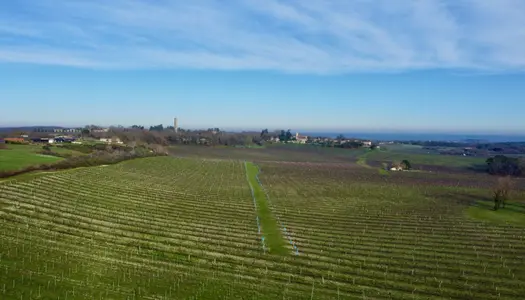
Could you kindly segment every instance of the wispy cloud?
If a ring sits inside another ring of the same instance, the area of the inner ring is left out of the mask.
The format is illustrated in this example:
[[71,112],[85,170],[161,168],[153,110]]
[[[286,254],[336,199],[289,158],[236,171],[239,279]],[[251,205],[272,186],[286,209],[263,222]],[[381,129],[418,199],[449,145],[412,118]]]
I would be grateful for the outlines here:
[[234,70],[270,70],[305,73],[387,72],[420,69],[446,68],[495,72],[521,72],[525,70],[525,2],[521,0],[334,0],[239,0],[235,1],[203,0],[184,1],[112,0],[17,0],[0,3],[0,62],[10,62],[110,69],[188,68]]

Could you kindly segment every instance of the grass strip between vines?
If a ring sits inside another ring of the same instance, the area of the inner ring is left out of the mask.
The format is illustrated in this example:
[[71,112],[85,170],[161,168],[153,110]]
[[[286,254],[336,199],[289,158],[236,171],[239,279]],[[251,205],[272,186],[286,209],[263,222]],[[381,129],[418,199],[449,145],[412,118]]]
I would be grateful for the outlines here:
[[254,163],[246,162],[246,168],[248,181],[253,191],[253,192],[257,206],[257,211],[262,229],[262,233],[265,238],[265,241],[270,253],[281,255],[286,255],[290,251],[285,247],[286,243],[282,235],[277,222],[273,216],[267,200],[265,192],[257,179],[257,177],[259,170]]

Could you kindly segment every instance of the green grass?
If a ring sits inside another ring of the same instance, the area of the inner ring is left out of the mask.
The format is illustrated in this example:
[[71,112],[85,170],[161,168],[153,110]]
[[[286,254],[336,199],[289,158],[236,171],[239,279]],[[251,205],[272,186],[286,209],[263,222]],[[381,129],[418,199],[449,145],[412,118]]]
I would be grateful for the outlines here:
[[269,253],[282,255],[289,254],[290,250],[286,248],[286,244],[278,224],[272,213],[267,197],[263,189],[259,183],[257,177],[259,170],[257,166],[249,162],[245,162],[248,181],[254,195],[257,206],[257,214],[259,218],[262,229],[262,234],[265,238],[266,245],[269,249]]
[[367,168],[371,168],[367,163],[367,157],[373,152],[369,151],[362,154],[357,157],[357,164]]
[[389,174],[389,172],[387,170],[380,168],[379,167],[378,172],[379,174],[383,176],[388,176]]
[[467,215],[471,218],[482,221],[485,221],[494,224],[511,224],[525,226],[525,205],[522,203],[510,202],[506,204],[505,208],[501,208],[497,211],[493,211],[494,203],[490,201],[479,201],[474,205],[467,209]]
[[[43,151],[42,145],[28,144],[29,145],[12,144],[8,144],[6,149],[0,149],[0,171],[15,170],[23,168],[31,165],[53,163],[61,160],[64,158],[48,155],[39,154],[39,152]],[[61,146],[51,146],[51,151],[56,153],[70,155],[74,156],[83,155],[82,153],[72,150],[60,147]]]
[[42,151],[42,146],[28,145],[23,145],[9,144],[7,149],[0,149],[0,171],[15,170],[23,168],[31,165],[52,163],[63,159],[59,157],[49,156],[45,156],[37,153],[38,151]]
[[[359,156],[358,155],[358,159],[356,163],[361,166],[369,169],[373,168],[373,167],[367,164],[367,159],[368,155],[369,155],[375,151],[380,151],[378,150],[371,150]],[[383,168],[377,168],[379,174],[383,176],[389,176],[389,172]]]

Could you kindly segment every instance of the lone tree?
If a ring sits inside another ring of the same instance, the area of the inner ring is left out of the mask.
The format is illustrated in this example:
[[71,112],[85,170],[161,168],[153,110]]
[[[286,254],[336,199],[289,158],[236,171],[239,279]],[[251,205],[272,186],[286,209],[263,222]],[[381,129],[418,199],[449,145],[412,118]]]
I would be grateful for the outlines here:
[[499,209],[500,207],[503,208],[505,207],[505,201],[509,199],[508,198],[510,192],[512,188],[512,180],[510,176],[505,176],[507,177],[499,177],[493,191],[494,209],[495,211]]
[[265,130],[262,130],[260,134],[260,138],[263,140],[267,140],[267,139],[269,135],[268,129],[263,129]]
[[291,141],[293,138],[293,134],[292,134],[290,129],[289,128],[286,132],[286,141]]
[[411,170],[412,168],[411,163],[407,160],[403,160],[401,163],[401,167],[405,170]]

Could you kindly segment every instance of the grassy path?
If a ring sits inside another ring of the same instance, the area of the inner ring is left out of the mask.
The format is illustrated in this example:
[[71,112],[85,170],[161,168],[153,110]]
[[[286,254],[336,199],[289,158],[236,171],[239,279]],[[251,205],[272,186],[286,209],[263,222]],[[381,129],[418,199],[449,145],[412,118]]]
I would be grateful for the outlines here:
[[358,156],[358,160],[356,162],[357,164],[362,166],[366,168],[370,168],[372,167],[367,164],[367,157],[370,153],[371,152],[367,152],[363,154]]
[[253,163],[245,162],[248,182],[253,192],[253,194],[256,204],[257,216],[258,214],[262,235],[269,252],[273,254],[284,255],[289,253],[289,249],[286,248],[286,243],[282,235],[278,224],[271,211],[264,191],[257,178],[259,170]]

